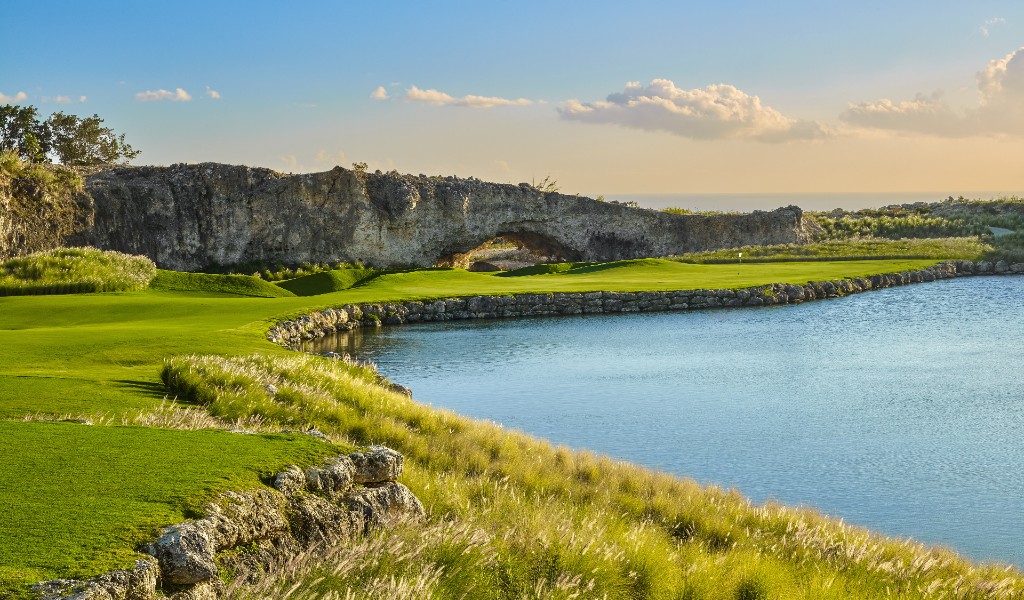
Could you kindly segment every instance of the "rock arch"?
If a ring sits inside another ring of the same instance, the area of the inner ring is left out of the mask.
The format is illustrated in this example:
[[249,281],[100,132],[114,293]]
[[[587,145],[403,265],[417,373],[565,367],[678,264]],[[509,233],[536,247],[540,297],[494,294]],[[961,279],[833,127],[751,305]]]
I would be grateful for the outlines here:
[[801,210],[795,207],[741,215],[675,215],[539,190],[531,186],[487,183],[473,178],[435,177],[354,171],[339,167],[324,173],[285,175],[265,169],[207,163],[164,167],[129,167],[109,169],[88,176],[81,203],[91,208],[92,225],[69,242],[147,255],[161,267],[191,271],[215,264],[254,262],[286,263],[359,260],[374,266],[429,266],[461,256],[500,235],[569,260],[602,261],[666,255],[751,244],[797,243],[805,240]]

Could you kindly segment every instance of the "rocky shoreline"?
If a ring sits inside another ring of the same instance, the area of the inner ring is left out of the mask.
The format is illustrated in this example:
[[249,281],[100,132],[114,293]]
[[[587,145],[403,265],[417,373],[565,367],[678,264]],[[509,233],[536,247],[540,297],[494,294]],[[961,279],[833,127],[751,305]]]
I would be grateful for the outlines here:
[[713,308],[767,306],[797,303],[844,296],[861,292],[964,276],[1024,274],[1024,263],[1007,264],[1004,260],[996,263],[958,260],[944,262],[924,269],[837,280],[813,282],[802,285],[780,283],[736,289],[706,289],[636,292],[530,293],[460,297],[421,301],[351,304],[317,311],[289,320],[278,322],[268,330],[267,340],[290,348],[333,333],[364,327],[453,320],[510,318],[588,314],[679,311]]

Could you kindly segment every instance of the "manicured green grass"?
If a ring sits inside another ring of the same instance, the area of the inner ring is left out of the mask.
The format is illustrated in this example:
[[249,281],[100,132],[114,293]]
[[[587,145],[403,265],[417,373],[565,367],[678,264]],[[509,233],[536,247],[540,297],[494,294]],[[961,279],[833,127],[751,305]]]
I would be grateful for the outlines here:
[[154,539],[159,527],[197,515],[203,500],[222,490],[251,488],[289,464],[308,464],[346,450],[305,435],[247,435],[216,431],[187,431],[134,427],[92,426],[74,423],[0,422],[0,468],[6,483],[0,490],[3,513],[0,524],[0,595],[15,593],[19,586],[55,576],[85,576],[132,565],[134,547]]
[[776,282],[800,283],[917,268],[936,262],[932,260],[868,261],[723,265],[693,265],[664,260],[640,260],[592,266],[560,273],[504,278],[492,274],[440,269],[382,275],[351,289],[313,297],[262,298],[226,296],[226,287],[216,288],[225,276],[190,274],[186,280],[200,280],[201,298],[194,292],[173,292],[165,289],[116,294],[0,298],[0,418],[16,418],[36,411],[53,414],[102,412],[115,417],[162,400],[157,373],[164,357],[185,353],[243,354],[256,351],[285,352],[263,340],[265,331],[280,317],[300,314],[318,308],[354,302],[384,301],[523,292],[614,290],[631,291],[641,290],[738,287]]
[[961,238],[900,239],[862,238],[839,241],[825,241],[809,244],[791,244],[764,246],[752,246],[695,253],[673,257],[674,260],[698,264],[741,262],[753,262],[857,260],[864,259],[925,259],[929,258],[979,260],[993,248],[976,238]]
[[884,272],[918,269],[937,263],[936,259],[859,260],[853,261],[718,265],[689,264],[663,259],[638,259],[609,263],[583,266],[565,271],[517,277],[504,277],[499,274],[475,273],[459,270],[443,271],[433,270],[383,275],[345,293],[321,296],[322,299],[344,298],[348,301],[369,301],[391,299],[416,299],[481,294],[506,294],[524,292],[580,292],[600,290],[617,291],[646,291],[703,288],[737,288],[780,282],[802,284],[810,281],[863,276]]
[[160,270],[150,285],[150,289],[167,291],[186,292],[194,295],[219,296],[290,297],[296,294],[254,276],[233,274],[229,275],[181,272]]
[[[158,409],[165,400],[160,374],[165,358],[184,355],[260,355],[264,361],[292,354],[264,340],[267,329],[279,319],[323,307],[349,303],[524,292],[714,288],[841,278],[924,267],[936,260],[909,260],[720,265],[693,265],[664,260],[641,260],[582,267],[558,273],[506,277],[441,269],[381,275],[349,289],[311,297],[241,297],[258,286],[249,277],[240,289],[221,276],[160,274],[164,281],[178,282],[185,290],[175,291],[170,284],[139,292],[0,298],[0,419],[20,419],[28,415],[83,415],[98,420],[140,422],[137,415]],[[67,536],[59,553],[77,558],[62,563],[55,552],[24,547],[5,556],[0,581],[9,588],[30,578],[83,574],[124,559],[145,530],[180,519],[182,498],[200,498],[221,487],[206,482],[186,494],[170,484],[176,468],[185,473],[210,461],[190,446],[203,444],[184,432],[102,426],[44,425],[16,422],[3,424],[4,474],[23,473],[30,482],[0,486],[0,506],[32,506],[33,530],[60,537],[70,514],[87,514],[90,509],[75,508],[73,495],[48,492],[66,484],[75,468],[96,493],[114,493],[128,484],[160,510],[146,513],[122,505],[92,519],[79,517],[97,530],[93,536]],[[421,465],[410,470],[410,482],[439,515],[454,511],[464,492],[448,490],[462,483],[443,474],[452,469],[481,476],[497,472],[505,444],[544,448],[544,443],[524,437],[487,439],[473,433],[471,445],[436,463],[423,446],[440,442],[445,432],[437,423],[450,418],[421,407],[393,426],[428,433],[436,437],[405,437],[362,420],[380,401],[367,401],[351,415],[351,420],[331,420],[332,430],[350,440],[392,441]],[[218,482],[256,481],[252,474],[278,464],[311,460],[312,454],[282,456],[271,439],[239,437],[252,445],[242,460],[227,453],[209,467]],[[529,476],[537,485],[516,480],[500,504],[512,514],[523,514],[521,528],[540,518],[539,513],[521,511],[514,500],[530,490],[554,489],[566,474],[541,461]],[[281,422],[316,422],[293,405],[307,402],[300,394],[293,402],[258,403],[226,402],[218,409],[226,419],[243,412]],[[614,511],[628,505],[643,515],[647,501],[627,483],[617,483],[616,504],[601,510]],[[527,529],[508,560],[542,560],[527,540],[533,530]],[[159,472],[132,482],[120,463],[142,469],[135,455]],[[46,438],[46,448],[36,450],[31,441],[41,431],[62,431]],[[640,535],[635,522],[610,529]],[[486,477],[471,480],[479,491],[494,483]],[[324,414],[333,413],[337,398],[324,400]],[[88,456],[90,447],[104,448],[95,462]],[[573,517],[561,508],[565,516],[558,527],[567,527]],[[532,581],[530,573],[513,576],[519,583]],[[379,398],[379,388],[371,388],[363,397]],[[575,464],[575,454],[563,453],[561,460]],[[495,504],[504,492],[487,493]],[[88,445],[74,436],[92,436]],[[543,504],[545,495],[529,500]],[[676,491],[698,489],[688,484]]]

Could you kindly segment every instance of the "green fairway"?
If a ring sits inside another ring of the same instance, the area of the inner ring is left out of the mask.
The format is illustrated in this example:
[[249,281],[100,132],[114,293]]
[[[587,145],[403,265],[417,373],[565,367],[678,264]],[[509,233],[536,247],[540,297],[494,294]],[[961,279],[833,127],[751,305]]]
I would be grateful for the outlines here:
[[9,483],[0,488],[0,503],[8,512],[0,526],[0,591],[33,579],[94,573],[123,564],[137,544],[153,534],[156,527],[182,520],[188,508],[221,489],[257,484],[259,478],[291,462],[306,463],[337,449],[309,439],[124,427],[18,422],[27,415],[80,416],[117,422],[162,405],[165,393],[159,374],[166,357],[190,354],[238,355],[255,353],[282,356],[289,352],[266,341],[265,332],[276,320],[324,307],[349,303],[524,292],[662,290],[742,287],[778,282],[801,283],[923,268],[937,260],[895,260],[717,265],[696,265],[663,260],[637,260],[586,266],[555,273],[509,277],[447,269],[423,270],[363,277],[343,272],[291,284],[297,294],[341,288],[323,295],[301,296],[257,278],[158,273],[154,288],[136,292],[0,298],[0,420],[0,440],[4,451],[0,463]]
[[153,539],[159,527],[194,516],[204,500],[221,490],[250,488],[288,464],[307,464],[345,450],[304,435],[243,435],[217,431],[189,431],[133,427],[92,426],[74,423],[29,423],[0,421],[0,470],[7,480],[2,493],[4,512],[0,525],[0,596],[9,584],[30,583],[58,574],[66,576],[88,576],[111,568],[130,566],[134,547]]

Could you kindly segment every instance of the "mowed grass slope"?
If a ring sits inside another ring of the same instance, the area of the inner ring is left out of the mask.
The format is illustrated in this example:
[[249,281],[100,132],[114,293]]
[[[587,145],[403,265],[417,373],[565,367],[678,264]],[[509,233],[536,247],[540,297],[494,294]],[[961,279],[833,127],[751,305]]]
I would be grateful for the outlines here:
[[[936,260],[851,261],[754,265],[694,265],[662,260],[642,260],[589,266],[560,273],[513,277],[439,269],[387,274],[356,282],[352,288],[309,297],[245,297],[260,283],[235,280],[164,274],[176,285],[136,292],[0,298],[0,419],[3,423],[3,471],[10,483],[0,487],[0,506],[13,507],[3,516],[0,591],[17,589],[30,579],[89,574],[124,565],[134,546],[158,525],[179,521],[189,508],[227,486],[256,484],[259,476],[290,462],[309,462],[331,449],[328,444],[306,440],[235,436],[227,433],[176,431],[96,425],[53,425],[19,422],[27,416],[84,416],[109,423],[138,422],[140,415],[159,410],[166,394],[159,375],[167,357],[195,354],[285,357],[289,352],[265,341],[265,331],[277,320],[319,308],[349,303],[524,292],[619,290],[624,291],[743,287],[778,282],[801,283],[925,267]],[[487,461],[501,458],[495,449],[475,448],[456,468],[483,474],[492,468]],[[90,499],[127,488],[126,504],[111,504],[108,511],[90,519]],[[432,499],[430,464],[425,464],[415,477],[415,492]],[[391,439],[334,424],[335,431],[351,440]],[[75,476],[88,483],[89,491],[56,493]],[[94,533],[66,535],[70,515],[77,515],[76,524]],[[48,536],[65,536],[59,545],[38,542]],[[136,473],[147,469],[153,472],[126,483]],[[403,444],[401,449],[416,456],[416,447]],[[21,533],[44,532],[33,541]],[[427,437],[414,444],[431,443]]]

